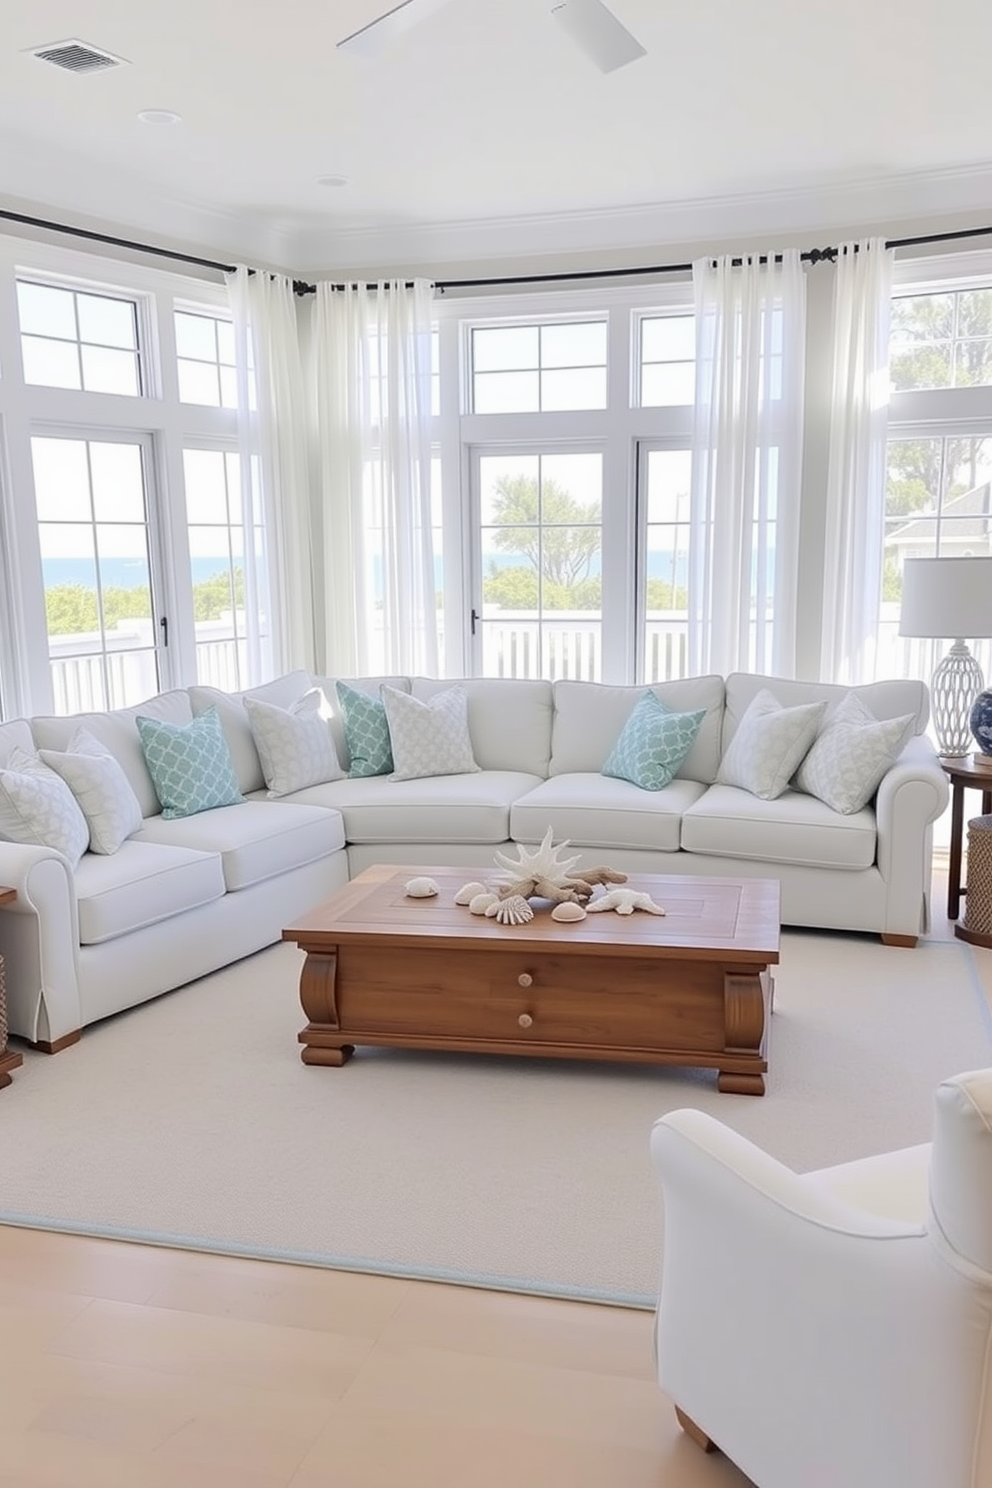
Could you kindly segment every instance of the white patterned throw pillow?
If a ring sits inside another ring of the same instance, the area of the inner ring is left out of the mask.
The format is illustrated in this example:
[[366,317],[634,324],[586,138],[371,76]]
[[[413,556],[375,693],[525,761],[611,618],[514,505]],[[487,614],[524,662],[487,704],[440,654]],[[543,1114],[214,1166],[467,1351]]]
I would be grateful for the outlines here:
[[721,761],[717,777],[718,782],[737,786],[762,799],[772,800],[782,794],[812,744],[827,705],[826,701],[784,708],[768,689],[762,689],[749,704]]
[[15,747],[11,752],[6,767],[0,771],[0,838],[17,843],[42,845],[63,853],[73,867],[77,865],[89,843],[89,828],[84,815],[67,784],[38,758]]
[[913,732],[915,721],[914,714],[879,721],[855,693],[847,693],[827,720],[799,769],[795,783],[799,789],[817,798],[841,814],[852,814],[866,805]]
[[381,694],[386,714],[394,766],[390,779],[396,781],[452,774],[477,772],[480,768],[475,761],[468,727],[467,694],[461,686],[454,686],[437,693],[426,702],[383,684]]
[[341,778],[344,774],[339,762],[331,731],[327,701],[321,689],[313,688],[304,693],[290,708],[283,708],[246,695],[243,700],[265,780],[269,797],[279,797],[314,785]]
[[125,840],[142,826],[141,806],[121,766],[105,747],[86,728],[80,727],[72,734],[66,752],[44,749],[38,751],[40,759],[65,781],[79,804],[88,824],[90,850],[97,854],[110,855],[116,852]]

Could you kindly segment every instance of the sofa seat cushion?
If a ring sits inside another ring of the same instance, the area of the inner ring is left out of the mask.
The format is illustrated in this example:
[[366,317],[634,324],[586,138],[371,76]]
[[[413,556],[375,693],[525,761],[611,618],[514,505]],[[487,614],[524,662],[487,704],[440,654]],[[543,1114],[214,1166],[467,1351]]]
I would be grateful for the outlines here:
[[85,853],[75,872],[80,943],[86,945],[109,941],[217,900],[226,893],[220,855],[140,840],[132,836],[112,856]]
[[444,865],[443,846],[447,844],[505,843],[509,836],[510,809],[514,800],[540,782],[540,777],[522,772],[485,770],[474,773],[422,778],[398,782],[379,776],[341,780],[311,787],[287,799],[335,807],[343,817],[348,844],[413,843],[439,843],[439,865]]
[[242,889],[326,857],[344,845],[343,823],[338,813],[313,806],[292,805],[282,801],[245,801],[236,807],[218,808],[177,820],[150,819],[133,840],[218,853],[223,866],[223,878],[228,892]]
[[683,814],[681,845],[687,852],[800,866],[861,870],[874,864],[876,851],[876,826],[874,813],[869,807],[850,815],[840,815],[815,798],[789,788],[773,801],[763,800],[738,787],[720,784],[712,786]]
[[550,825],[555,841],[568,840],[583,846],[607,849],[640,849],[675,852],[679,851],[682,814],[707,790],[701,783],[677,778],[658,791],[647,792],[627,781],[603,776],[597,772],[577,772],[550,777],[516,801],[510,812],[510,837],[519,842],[539,842]]

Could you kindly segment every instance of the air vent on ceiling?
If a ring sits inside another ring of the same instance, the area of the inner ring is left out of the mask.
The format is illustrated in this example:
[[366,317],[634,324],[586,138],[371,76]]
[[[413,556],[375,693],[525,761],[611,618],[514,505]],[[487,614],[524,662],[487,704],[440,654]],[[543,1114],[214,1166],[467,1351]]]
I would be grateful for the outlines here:
[[75,73],[87,73],[105,70],[124,64],[124,59],[94,47],[77,39],[69,40],[30,49],[33,56],[43,61]]

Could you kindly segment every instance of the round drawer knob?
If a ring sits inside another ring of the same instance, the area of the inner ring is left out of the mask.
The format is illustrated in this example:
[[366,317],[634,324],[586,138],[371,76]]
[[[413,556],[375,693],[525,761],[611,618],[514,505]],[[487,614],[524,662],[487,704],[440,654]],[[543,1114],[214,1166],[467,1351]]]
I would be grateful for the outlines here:
[[518,977],[518,985],[522,987],[530,987],[533,982],[533,978],[531,974],[523,971]]
[[531,1027],[533,1023],[533,1019],[531,1015],[523,1012],[518,1019],[518,1023],[521,1028],[527,1028]]

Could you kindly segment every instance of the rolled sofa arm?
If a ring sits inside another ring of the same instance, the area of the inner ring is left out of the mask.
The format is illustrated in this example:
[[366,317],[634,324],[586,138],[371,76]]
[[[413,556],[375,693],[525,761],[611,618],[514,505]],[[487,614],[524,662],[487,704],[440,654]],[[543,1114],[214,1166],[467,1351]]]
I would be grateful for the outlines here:
[[881,782],[876,795],[877,866],[887,888],[884,933],[917,937],[925,928],[925,902],[930,883],[933,823],[945,812],[949,799],[949,785],[930,740],[921,734],[912,738]]
[[0,909],[0,950],[5,962],[5,984],[9,1032],[30,1041],[52,1043],[78,1031],[82,1023],[77,974],[79,942],[77,907],[72,871],[64,856],[46,847],[0,842],[0,882],[16,890],[16,900]]

